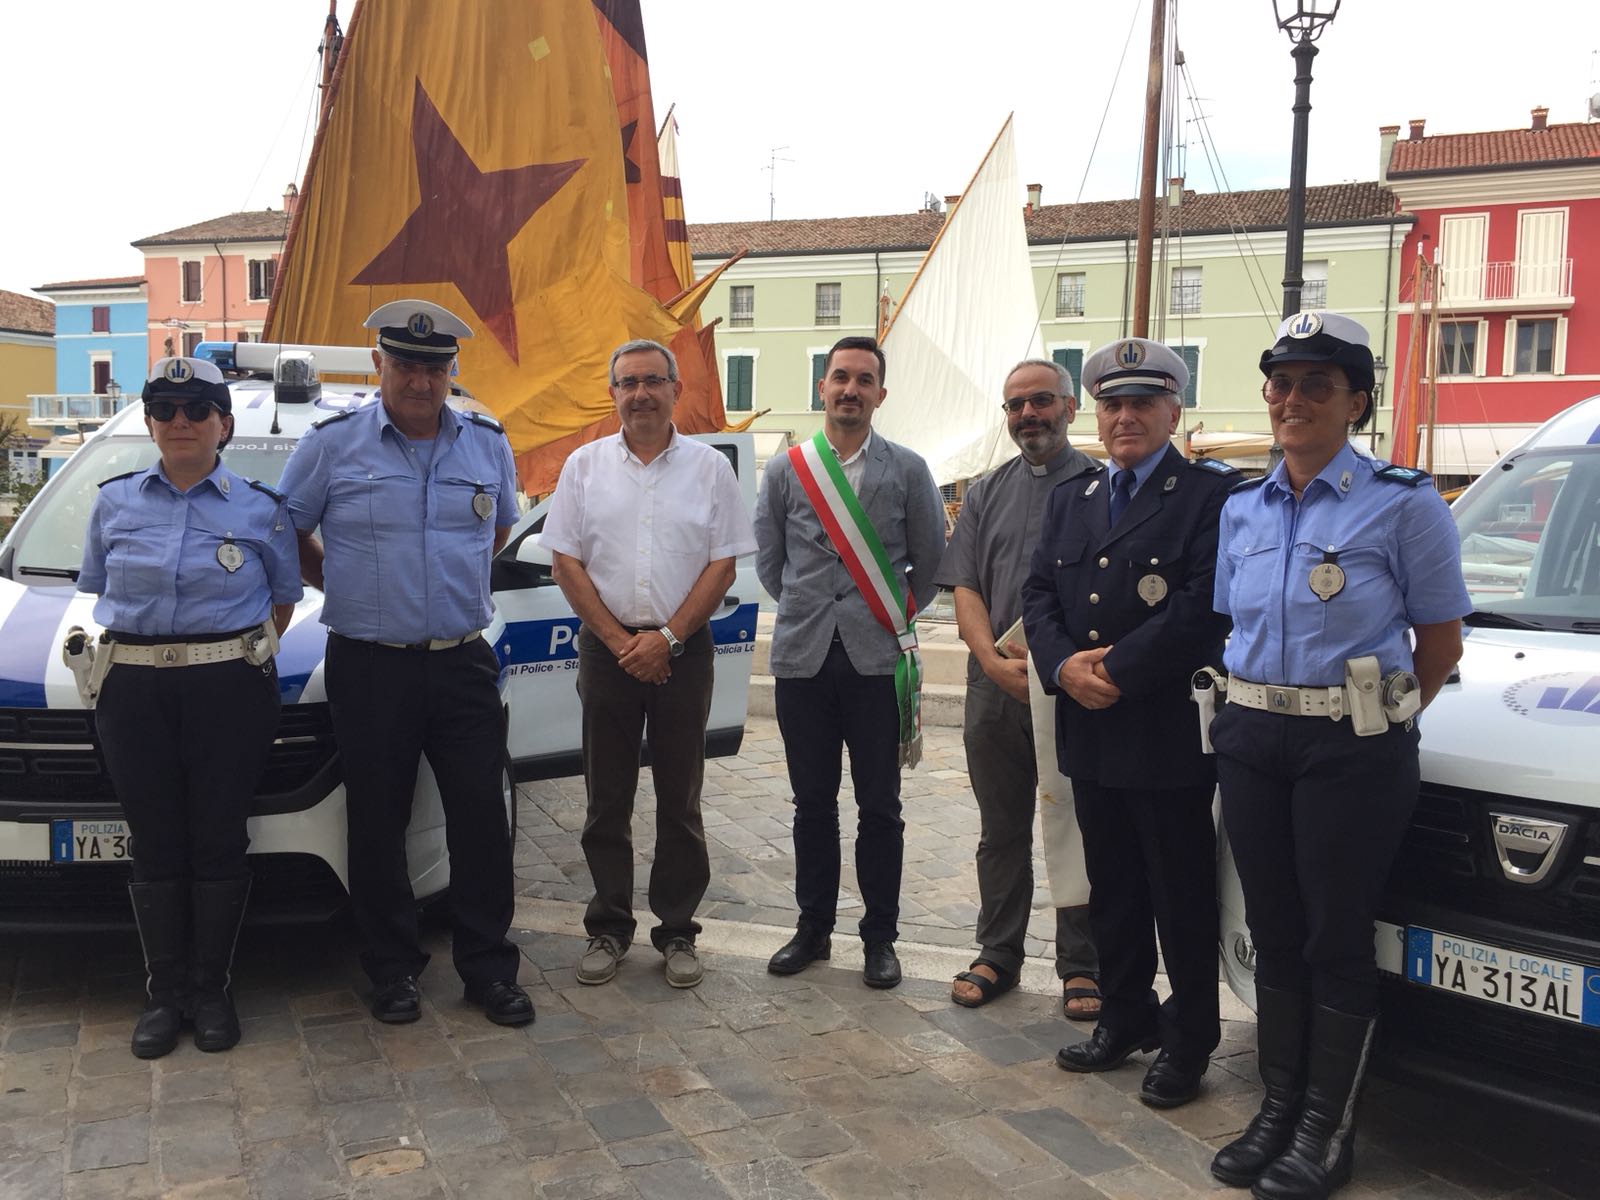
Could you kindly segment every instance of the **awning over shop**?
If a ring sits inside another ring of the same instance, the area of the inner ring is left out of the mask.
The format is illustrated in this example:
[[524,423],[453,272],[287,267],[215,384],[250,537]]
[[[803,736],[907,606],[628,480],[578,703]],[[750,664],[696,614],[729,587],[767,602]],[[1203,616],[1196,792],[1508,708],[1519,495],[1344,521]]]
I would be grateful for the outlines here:
[[[1432,469],[1434,474],[1477,476],[1488,470],[1500,458],[1538,428],[1537,424],[1479,424],[1475,425],[1438,425],[1434,427]],[[1423,432],[1419,429],[1417,462],[1420,466],[1426,462]]]

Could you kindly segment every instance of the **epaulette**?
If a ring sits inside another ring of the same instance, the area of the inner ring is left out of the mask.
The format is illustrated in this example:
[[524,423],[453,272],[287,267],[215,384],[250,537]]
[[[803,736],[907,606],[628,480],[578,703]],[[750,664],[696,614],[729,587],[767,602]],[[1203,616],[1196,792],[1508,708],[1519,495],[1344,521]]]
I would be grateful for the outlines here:
[[312,423],[311,428],[318,429],[352,416],[355,410],[351,408],[345,408],[334,412]]
[[1264,474],[1262,475],[1245,479],[1231,486],[1229,490],[1230,494],[1241,492],[1264,483],[1268,476]]
[[1389,465],[1374,471],[1374,478],[1388,482],[1404,484],[1412,487],[1416,487],[1431,480],[1430,473],[1419,469],[1395,465]]
[[1202,457],[1190,461],[1190,467],[1203,469],[1219,475],[1239,475],[1243,473],[1228,463],[1214,459]]
[[249,486],[254,489],[265,494],[279,504],[286,502],[287,497],[268,485],[258,480],[248,480]]
[[470,421],[500,434],[504,434],[504,428],[500,423],[491,417],[475,410],[463,410],[460,415]]
[[141,473],[140,471],[131,471],[102,480],[97,486],[102,488],[111,483],[126,479]]

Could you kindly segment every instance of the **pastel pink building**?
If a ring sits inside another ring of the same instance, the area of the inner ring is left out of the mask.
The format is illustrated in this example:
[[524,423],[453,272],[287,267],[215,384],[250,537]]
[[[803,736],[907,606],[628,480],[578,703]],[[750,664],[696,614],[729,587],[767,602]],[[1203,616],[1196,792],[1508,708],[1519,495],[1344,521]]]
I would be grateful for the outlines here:
[[292,185],[284,197],[285,209],[234,213],[145,238],[132,244],[144,254],[148,296],[149,359],[191,353],[200,342],[260,340],[276,278],[277,267],[298,193]]

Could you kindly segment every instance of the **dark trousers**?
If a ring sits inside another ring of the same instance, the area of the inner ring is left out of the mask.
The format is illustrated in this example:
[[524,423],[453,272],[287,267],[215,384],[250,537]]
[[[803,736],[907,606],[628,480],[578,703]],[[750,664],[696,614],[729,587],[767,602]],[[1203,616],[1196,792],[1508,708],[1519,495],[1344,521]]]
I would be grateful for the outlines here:
[[375,985],[422,972],[429,958],[419,947],[416,906],[409,879],[406,844],[420,757],[425,754],[435,776],[444,809],[451,870],[452,952],[457,972],[470,987],[516,978],[520,955],[505,937],[513,912],[511,849],[502,791],[506,729],[498,689],[498,662],[482,638],[442,651],[394,649],[329,634],[325,684],[346,787],[351,902],[364,940],[361,963]]
[[1247,922],[1256,951],[1256,977],[1264,985],[1312,995],[1317,1004],[1356,1016],[1376,1015],[1378,990],[1373,924],[1389,873],[1415,808],[1420,778],[1417,729],[1395,724],[1379,736],[1356,738],[1350,722],[1283,715],[1225,704],[1212,725],[1226,829],[1245,898]]
[[170,669],[117,664],[108,671],[94,714],[102,751],[133,839],[133,878],[140,883],[191,878],[204,881],[234,880],[248,875],[246,822],[277,726],[280,703],[275,665],[253,666],[242,660]]
[[793,832],[799,925],[820,934],[832,933],[836,919],[840,872],[839,794],[844,748],[849,748],[851,776],[858,810],[855,867],[865,910],[858,929],[864,941],[896,940],[904,843],[900,798],[899,721],[893,676],[862,676],[855,671],[841,642],[834,641],[817,675],[809,678],[778,678],[775,682],[775,703],[795,805]]
[[641,742],[648,735],[656,803],[656,842],[647,898],[658,923],[650,935],[657,950],[673,939],[695,940],[701,928],[693,917],[709,883],[710,872],[701,814],[706,732],[714,681],[714,644],[707,627],[688,638],[683,655],[671,661],[671,675],[663,685],[644,683],[627,674],[604,643],[586,628],[580,632],[578,689],[582,704],[582,748],[588,806],[581,842],[596,891],[584,915],[588,936],[608,934],[627,947],[637,927],[632,911],[634,863],[631,829],[639,772]]
[[[1071,782],[1091,889],[1090,920],[1100,957],[1100,986],[1105,997],[1099,1022],[1122,1034],[1157,1028],[1163,1050],[1191,1059],[1205,1059],[1220,1041],[1215,836],[1212,812],[1213,786],[1150,790],[1111,788],[1075,778]],[[1159,1006],[1152,987],[1157,965],[1157,935],[1173,994]]]
[[[1037,771],[1029,705],[1013,699],[985,677],[968,683],[964,713],[964,744],[969,775],[980,814],[981,829],[976,858],[980,906],[976,932],[983,958],[1009,974],[1020,970],[1025,957],[1024,941],[1033,904],[1033,830],[1037,796]],[[1090,932],[1087,906],[1056,909],[1055,964],[1059,979],[1096,974],[1098,960]]]

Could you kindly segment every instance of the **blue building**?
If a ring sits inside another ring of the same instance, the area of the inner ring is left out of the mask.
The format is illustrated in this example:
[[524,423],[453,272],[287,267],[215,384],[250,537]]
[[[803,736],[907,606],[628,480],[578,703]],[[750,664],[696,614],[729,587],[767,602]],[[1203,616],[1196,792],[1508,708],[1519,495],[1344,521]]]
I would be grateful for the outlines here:
[[149,368],[148,308],[145,279],[141,276],[49,283],[33,290],[55,302],[55,393],[30,395],[29,424],[36,436],[49,438],[38,457],[46,476],[81,445],[83,439],[131,399],[137,399]]

